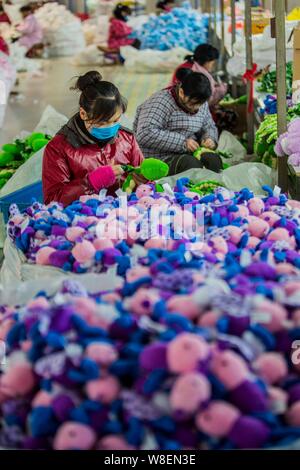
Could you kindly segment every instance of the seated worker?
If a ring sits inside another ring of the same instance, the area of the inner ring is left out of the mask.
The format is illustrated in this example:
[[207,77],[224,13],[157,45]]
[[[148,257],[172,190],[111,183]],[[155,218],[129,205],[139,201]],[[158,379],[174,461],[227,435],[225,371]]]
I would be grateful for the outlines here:
[[0,1],[0,23],[4,23],[11,24],[11,22],[7,14],[4,9],[3,3],[4,2]]
[[111,194],[122,185],[123,165],[139,166],[144,158],[134,136],[131,132],[120,125],[119,121],[127,106],[126,101],[121,95],[117,87],[112,83],[103,80],[98,71],[91,71],[79,77],[74,89],[80,89],[79,110],[46,146],[43,161],[42,181],[45,204],[55,201],[68,205],[82,195],[98,193],[102,189],[107,188]]
[[9,48],[6,42],[3,38],[4,37],[0,36],[0,51],[7,55],[9,55]]
[[216,105],[223,99],[226,94],[228,89],[227,84],[223,83],[217,83],[213,77],[212,74],[216,66],[216,63],[219,58],[219,51],[214,47],[209,44],[203,44],[198,46],[195,50],[193,55],[189,55],[185,57],[185,62],[178,67],[173,76],[170,85],[178,84],[178,80],[176,77],[177,70],[181,68],[187,68],[191,69],[195,72],[199,72],[203,74],[208,78],[211,85],[212,90],[212,94],[209,100],[209,106],[212,107]]
[[[209,110],[208,101],[211,96],[211,87],[208,78],[204,75],[188,69],[181,69],[179,73],[180,83],[156,93],[146,100],[143,104],[138,107],[134,123],[134,131],[138,142],[145,157],[155,157],[164,160],[170,167],[169,175],[180,173],[191,168],[207,168],[218,173],[222,168],[222,162],[220,156],[209,151],[217,148],[218,132]],[[200,145],[208,149],[208,154],[203,154],[199,162],[193,155]]]
[[166,13],[170,12],[175,5],[175,4],[174,0],[165,0],[157,2],[156,6],[156,10],[158,14]]
[[130,37],[133,31],[131,27],[126,24],[130,15],[132,14],[130,7],[120,4],[118,4],[113,12],[113,16],[110,20],[110,23],[108,39],[108,47],[102,46],[98,46],[99,50],[100,50],[107,54],[115,54],[115,61],[120,63],[124,62],[123,61],[120,55],[120,48],[126,46],[131,46],[139,50],[141,44],[139,40]]
[[42,42],[43,38],[43,34],[42,29],[34,15],[32,14],[32,10],[30,5],[26,5],[22,7],[21,6],[20,11],[24,20],[16,27],[21,36],[18,42],[22,46],[26,48],[27,52],[26,56],[31,58],[36,57],[41,57],[44,47]]

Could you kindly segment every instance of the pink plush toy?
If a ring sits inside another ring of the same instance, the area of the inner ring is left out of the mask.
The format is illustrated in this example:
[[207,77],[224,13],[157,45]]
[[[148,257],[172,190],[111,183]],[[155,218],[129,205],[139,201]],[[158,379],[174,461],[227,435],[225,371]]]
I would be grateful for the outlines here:
[[211,402],[206,409],[198,414],[196,418],[196,423],[199,430],[212,437],[217,438],[228,438],[237,448],[244,449],[250,448],[253,449],[262,447],[267,441],[270,435],[270,430],[263,422],[253,417],[247,416],[243,416],[236,407],[226,402],[220,401]]
[[251,198],[248,202],[248,207],[250,211],[250,213],[254,215],[255,216],[260,216],[264,210],[264,204],[263,200],[257,197],[253,197],[255,198]]
[[150,185],[144,184],[142,184],[138,186],[135,193],[138,199],[140,199],[144,197],[152,196],[153,195],[153,191]]
[[168,300],[167,304],[167,308],[169,312],[173,313],[173,312],[182,314],[184,316],[192,320],[198,317],[200,312],[199,311],[199,307],[193,300],[190,296],[186,295],[174,295]]
[[96,435],[94,431],[88,426],[84,424],[79,423],[69,421],[71,422],[66,422],[60,426],[54,438],[53,446],[54,450],[87,450],[91,449],[94,445],[96,441]]
[[209,382],[203,374],[196,372],[190,372],[181,375],[177,378],[171,390],[170,401],[171,408],[174,414],[175,418],[184,419],[191,417],[194,413],[198,411],[201,404],[205,403],[210,399],[211,393],[211,386]]
[[98,450],[104,450],[108,451],[115,450],[134,450],[135,448],[136,447],[130,445],[126,442],[122,436],[114,435],[107,435],[99,440],[97,447]]
[[51,405],[51,403],[53,399],[53,394],[44,390],[39,390],[35,396],[32,402],[32,408],[41,406],[46,407],[52,406]]
[[76,261],[83,264],[92,260],[95,254],[96,250],[94,246],[91,242],[87,240],[82,240],[84,241],[76,243],[72,250],[72,254],[76,260]]
[[262,241],[258,238],[253,236],[250,236],[247,244],[247,248],[251,249],[252,248],[256,248],[256,246]]
[[107,368],[118,358],[118,353],[115,347],[108,343],[104,343],[96,342],[88,345],[85,352],[86,356],[95,361],[99,366]]
[[148,240],[145,243],[144,247],[147,249],[156,248],[161,249],[165,249],[167,244],[167,242],[165,238],[152,238]]
[[226,227],[230,235],[230,238],[229,238],[232,243],[237,244],[239,243],[241,239],[243,234],[243,230],[239,227],[232,225],[230,225]]
[[86,386],[86,391],[87,395],[90,399],[94,401],[98,401],[104,404],[109,404],[118,398],[120,391],[121,386],[118,380],[113,376],[108,376],[95,380],[89,381]]
[[136,205],[136,207],[139,207],[143,209],[147,209],[154,205],[155,199],[150,196],[145,196],[141,197]]
[[249,413],[262,411],[266,411],[267,407],[267,398],[259,386],[253,381],[249,370],[247,364],[241,356],[230,350],[224,351],[219,351],[215,350],[211,363],[211,370],[217,378],[228,390],[230,399],[242,412]]
[[48,300],[44,297],[43,296],[33,299],[27,303],[27,308],[31,310],[39,309],[40,310],[46,310],[48,309],[50,305]]
[[167,362],[169,370],[175,373],[192,372],[201,369],[201,366],[205,366],[210,354],[210,348],[207,342],[203,338],[192,333],[182,333],[170,342],[167,349]]
[[152,315],[154,305],[161,299],[157,291],[153,289],[141,288],[136,291],[136,293],[126,302],[131,313],[138,315]]
[[249,216],[249,211],[247,207],[248,206],[242,205],[237,205],[238,209],[237,211],[232,213],[234,219],[241,217],[243,219]]
[[0,377],[0,391],[7,396],[11,397],[15,397],[22,396],[27,394],[34,388],[36,381],[32,368],[30,364],[26,362],[21,362],[15,364],[8,368],[6,372]]
[[286,377],[288,373],[288,369],[286,361],[282,355],[278,353],[274,352],[267,352],[260,355],[256,360],[253,365],[259,376],[267,383],[271,385],[277,384]]
[[78,297],[74,299],[74,307],[77,314],[81,315],[84,319],[90,323],[92,319],[96,314],[97,308],[95,301],[90,298],[86,297]]
[[288,242],[291,248],[295,248],[296,244],[295,239],[294,237],[289,235],[289,232],[284,228],[280,228],[280,227],[275,229],[268,235],[267,239],[271,241],[284,241]]
[[108,248],[114,248],[113,242],[109,239],[105,238],[96,238],[93,242],[94,248],[97,250],[102,251]]
[[68,227],[66,230],[65,235],[68,240],[72,242],[74,242],[84,234],[85,232],[84,228],[75,226],[73,227]]
[[275,414],[281,415],[282,414],[286,412],[287,408],[288,399],[288,395],[285,391],[280,388],[276,387],[269,387],[268,390],[268,394],[270,406],[271,411]]
[[263,212],[260,216],[260,218],[264,220],[268,223],[270,227],[273,227],[275,223],[279,221],[280,220],[280,216],[274,212],[270,211],[265,211],[267,212]]
[[260,239],[266,235],[268,233],[269,229],[269,224],[265,221],[255,216],[249,216],[247,217],[248,225],[248,230],[251,236],[252,236],[256,237]]
[[47,246],[45,247],[43,247],[37,252],[36,257],[36,263],[40,265],[49,265],[50,263],[50,255],[56,251],[54,248]]
[[217,312],[213,311],[206,311],[205,313],[201,315],[198,321],[198,325],[202,327],[214,328],[215,327],[220,315]]
[[139,266],[137,266],[127,270],[126,275],[126,281],[130,283],[132,283],[141,278],[150,276],[150,271],[149,267]]
[[255,319],[256,323],[260,324],[273,333],[279,332],[284,328],[288,315],[286,309],[278,303],[272,301],[267,299],[264,299],[259,302],[255,309],[253,313],[253,319]]
[[300,401],[297,401],[291,405],[286,414],[286,420],[290,426],[300,427]]
[[217,253],[225,255],[228,251],[228,246],[226,241],[223,237],[219,236],[215,236],[210,239],[210,243],[209,243],[212,247],[214,252],[215,250]]

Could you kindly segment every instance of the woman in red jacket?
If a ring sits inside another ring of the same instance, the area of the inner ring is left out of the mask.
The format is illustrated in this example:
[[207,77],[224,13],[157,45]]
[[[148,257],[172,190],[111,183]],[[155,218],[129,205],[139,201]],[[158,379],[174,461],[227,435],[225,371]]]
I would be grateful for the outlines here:
[[81,91],[79,102],[80,109],[48,144],[45,150],[43,161],[43,172],[42,176],[44,199],[45,203],[56,201],[67,205],[76,200],[82,195],[97,193],[104,188],[108,188],[111,194],[122,185],[123,174],[122,165],[129,164],[135,166],[139,166],[143,159],[142,155],[134,136],[131,132],[120,125],[119,121],[126,108],[126,102],[116,87],[110,82],[102,81],[101,75],[95,71],[91,71],[78,78],[75,88]]

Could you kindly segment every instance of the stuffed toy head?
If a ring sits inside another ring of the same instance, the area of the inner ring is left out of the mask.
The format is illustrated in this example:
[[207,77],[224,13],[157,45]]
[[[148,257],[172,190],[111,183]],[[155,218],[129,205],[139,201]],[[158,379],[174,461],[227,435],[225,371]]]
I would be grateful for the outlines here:
[[75,422],[66,422],[61,425],[56,434],[54,438],[53,447],[56,450],[88,450],[92,449],[96,441],[96,435],[92,428],[84,424],[79,423]]

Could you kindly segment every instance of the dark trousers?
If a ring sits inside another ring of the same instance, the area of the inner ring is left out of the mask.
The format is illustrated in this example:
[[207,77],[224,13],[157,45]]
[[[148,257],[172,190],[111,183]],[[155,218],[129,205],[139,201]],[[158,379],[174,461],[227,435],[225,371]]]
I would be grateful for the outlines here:
[[217,173],[221,172],[223,167],[221,157],[217,154],[208,152],[208,153],[203,154],[199,160],[192,155],[188,154],[178,156],[167,162],[169,166],[169,175],[175,175],[177,174],[193,168],[205,168],[212,171]]

